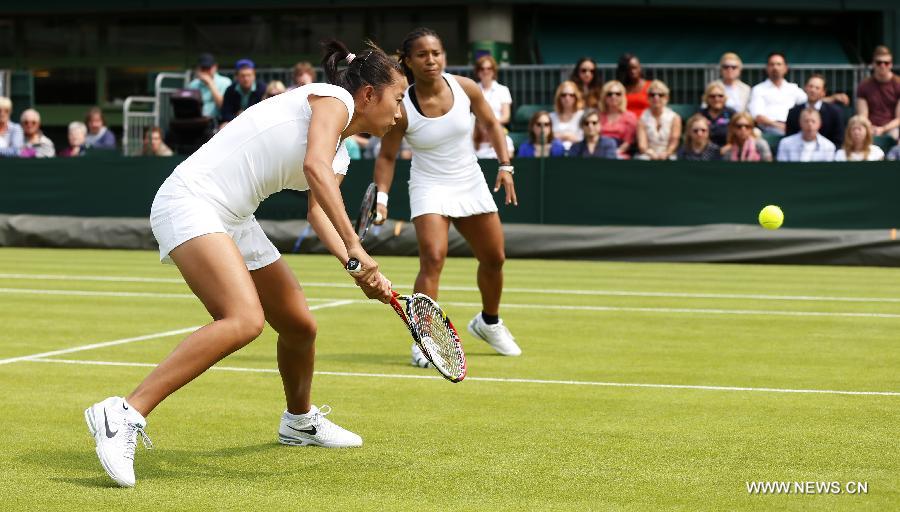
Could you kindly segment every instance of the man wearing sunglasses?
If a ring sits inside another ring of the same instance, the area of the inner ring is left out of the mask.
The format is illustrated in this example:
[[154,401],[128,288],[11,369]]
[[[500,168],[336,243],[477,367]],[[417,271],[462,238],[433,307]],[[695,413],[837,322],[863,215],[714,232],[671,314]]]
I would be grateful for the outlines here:
[[900,78],[893,73],[892,68],[893,64],[891,51],[884,45],[876,47],[873,56],[873,71],[872,76],[864,79],[857,88],[856,113],[869,119],[873,126],[873,134],[877,136],[887,134],[897,139],[900,125]]

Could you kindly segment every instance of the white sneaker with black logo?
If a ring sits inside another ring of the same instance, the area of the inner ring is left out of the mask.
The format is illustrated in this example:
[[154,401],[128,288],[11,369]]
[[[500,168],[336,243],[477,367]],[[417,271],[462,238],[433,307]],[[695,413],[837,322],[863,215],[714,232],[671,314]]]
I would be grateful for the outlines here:
[[135,486],[134,458],[138,435],[142,436],[142,442],[147,449],[152,449],[152,443],[144,430],[146,423],[145,418],[131,407],[120,397],[111,397],[86,409],[84,414],[89,430],[95,441],[97,454],[102,466],[113,480],[122,487],[131,487]]
[[428,360],[419,347],[417,343],[413,342],[411,346],[411,362],[412,366],[423,368],[429,368],[431,365],[430,361]]
[[468,323],[468,328],[469,332],[486,342],[499,353],[506,356],[518,356],[523,352],[516,343],[514,338],[501,320],[496,324],[487,324],[484,320],[480,312]]
[[279,430],[279,443],[298,446],[314,445],[330,448],[358,447],[363,444],[360,436],[339,426],[324,417],[331,412],[331,406],[323,405],[321,409],[313,405],[308,413],[301,415],[292,415],[286,411],[282,414]]

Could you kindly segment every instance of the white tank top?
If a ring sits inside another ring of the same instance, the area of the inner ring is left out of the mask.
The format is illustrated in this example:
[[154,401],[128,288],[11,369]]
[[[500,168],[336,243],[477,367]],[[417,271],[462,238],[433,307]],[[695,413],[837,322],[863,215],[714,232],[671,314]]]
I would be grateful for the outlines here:
[[474,124],[470,108],[471,102],[462,87],[452,75],[445,73],[441,74],[449,85],[453,95],[453,104],[450,110],[442,116],[433,118],[423,116],[411,101],[408,89],[403,101],[407,116],[407,126],[405,137],[413,152],[411,164],[411,181],[416,181],[422,178],[444,180],[470,175],[474,172],[481,173],[475,153],[472,132]]
[[[308,100],[309,95],[340,98],[348,110],[348,124],[354,113],[354,99],[343,87],[322,83],[315,83],[291,90],[263,101],[248,108],[175,169],[173,175],[181,178],[193,193],[205,199],[222,212],[238,220],[250,217],[262,201],[272,194],[285,189],[303,191],[309,189],[303,168],[307,145],[307,135],[312,112]],[[346,174],[350,159],[345,146],[339,140],[332,166],[336,173]]]

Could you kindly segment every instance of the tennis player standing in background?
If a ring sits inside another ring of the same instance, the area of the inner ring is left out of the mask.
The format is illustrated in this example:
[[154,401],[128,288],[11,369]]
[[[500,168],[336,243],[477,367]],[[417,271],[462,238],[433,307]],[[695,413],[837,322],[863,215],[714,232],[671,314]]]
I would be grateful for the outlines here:
[[[331,408],[319,409],[310,402],[315,350],[316,324],[295,276],[260,227],[253,214],[262,200],[281,189],[310,190],[309,221],[330,251],[345,265],[350,257],[360,260],[363,269],[353,277],[368,297],[390,302],[390,283],[379,273],[377,263],[364,251],[345,211],[338,184],[350,162],[343,140],[359,131],[384,136],[401,117],[400,105],[407,83],[398,63],[372,44],[355,56],[340,41],[326,43],[323,64],[329,83],[305,85],[250,107],[178,167],[159,189],[151,209],[151,227],[160,246],[161,260],[176,264],[188,284],[214,319],[185,339],[125,398],[113,396],[86,409],[85,416],[104,470],[121,486],[134,486],[134,456],[138,434],[147,445],[146,418],[166,397],[260,335],[266,321],[278,332],[277,359],[288,406],[279,424],[279,439],[283,444],[334,447],[361,446],[362,438],[324,418]],[[338,71],[340,61],[346,61],[347,69]]]
[[[409,33],[401,45],[400,62],[411,84],[402,103],[403,114],[396,127],[383,138],[375,169],[375,181],[379,190],[378,211],[382,223],[387,217],[387,201],[394,174],[396,156],[404,136],[412,148],[411,176],[409,183],[410,207],[419,247],[420,269],[415,282],[415,291],[437,299],[441,272],[448,252],[448,233],[451,222],[467,241],[478,261],[477,282],[482,298],[482,309],[468,325],[469,332],[485,341],[502,355],[520,356],[521,350],[499,316],[500,301],[503,287],[504,238],[497,208],[477,160],[472,142],[472,114],[486,128],[500,164],[493,191],[505,188],[505,204],[517,204],[513,180],[513,172],[503,130],[477,84],[471,79],[444,73],[445,55],[440,37],[431,29],[419,28]],[[414,343],[412,349],[412,365],[424,367],[430,364]]]

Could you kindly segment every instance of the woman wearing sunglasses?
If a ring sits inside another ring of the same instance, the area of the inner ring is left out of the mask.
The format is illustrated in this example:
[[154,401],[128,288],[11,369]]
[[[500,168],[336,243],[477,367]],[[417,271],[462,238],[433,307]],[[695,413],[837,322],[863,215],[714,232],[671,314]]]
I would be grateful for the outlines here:
[[724,160],[733,161],[772,161],[771,149],[765,140],[755,137],[754,130],[755,125],[752,116],[747,112],[740,112],[733,117],[729,125],[729,132],[727,140],[727,145],[723,147],[721,151]]
[[554,134],[560,140],[567,151],[577,142],[583,138],[581,123],[583,114],[583,102],[581,94],[575,81],[566,80],[558,87],[555,94],[554,111],[550,113],[550,117]]
[[715,81],[709,84],[706,89],[704,94],[703,101],[706,106],[698,112],[709,121],[710,129],[709,137],[716,145],[723,146],[726,144],[728,133],[728,126],[736,111],[727,105],[727,97],[725,89],[721,82]]
[[736,53],[728,52],[721,56],[720,61],[720,79],[715,81],[724,87],[726,98],[725,105],[737,112],[741,112],[747,109],[750,97],[751,87],[740,80],[742,68],[742,62],[740,57]]
[[561,141],[556,138],[552,128],[552,124],[549,113],[545,111],[538,111],[532,117],[529,123],[528,139],[522,143],[517,154],[518,157],[530,158],[537,157],[560,157],[565,155],[565,149]]
[[599,103],[601,135],[615,139],[618,145],[617,155],[619,159],[630,159],[630,151],[635,141],[638,120],[634,114],[627,110],[627,102],[625,96],[625,86],[617,80],[612,80],[605,83],[597,95]]
[[497,75],[497,64],[495,59],[490,55],[483,55],[477,59],[475,66],[475,72],[479,86],[495,116],[502,125],[508,125],[510,120],[512,100],[510,90],[505,86],[500,84],[496,81]]
[[710,141],[710,124],[707,118],[698,113],[690,117],[687,122],[684,137],[684,141],[682,146],[677,153],[677,160],[694,161],[708,161],[721,159],[720,146]]
[[680,116],[667,106],[669,94],[669,89],[663,81],[653,79],[648,90],[649,106],[640,117],[637,130],[638,155],[635,159],[646,160],[669,160],[674,158],[681,137],[682,123]]
[[[592,97],[592,93],[599,90],[602,84],[597,65],[593,58],[584,56],[578,60],[571,74],[569,79],[577,85],[581,93],[582,98],[589,99]],[[597,105],[589,105],[587,105],[596,109]]]

